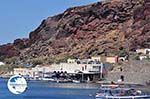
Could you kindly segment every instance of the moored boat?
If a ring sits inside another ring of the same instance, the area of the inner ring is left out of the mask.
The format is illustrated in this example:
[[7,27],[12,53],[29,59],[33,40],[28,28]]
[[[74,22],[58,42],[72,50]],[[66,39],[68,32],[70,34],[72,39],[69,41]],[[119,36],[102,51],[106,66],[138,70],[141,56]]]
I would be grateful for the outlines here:
[[45,77],[41,79],[44,81],[55,81],[55,79],[51,77]]
[[57,79],[56,82],[59,83],[69,83],[73,81],[70,79]]
[[111,85],[113,86],[110,85],[105,86],[107,87],[101,87],[98,93],[96,93],[96,99],[150,99],[150,95],[144,94],[142,91],[133,89],[134,88],[122,88],[116,85]]

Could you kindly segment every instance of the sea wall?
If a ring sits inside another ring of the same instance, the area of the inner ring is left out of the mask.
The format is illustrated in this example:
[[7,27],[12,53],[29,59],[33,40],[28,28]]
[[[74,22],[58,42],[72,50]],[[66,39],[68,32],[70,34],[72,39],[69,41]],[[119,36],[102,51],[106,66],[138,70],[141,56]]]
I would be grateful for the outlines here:
[[106,79],[109,81],[114,81],[114,82],[118,81],[121,77],[122,76],[124,76],[124,82],[132,83],[139,84],[146,84],[146,82],[150,82],[150,72],[139,72],[141,73],[137,72],[109,72]]

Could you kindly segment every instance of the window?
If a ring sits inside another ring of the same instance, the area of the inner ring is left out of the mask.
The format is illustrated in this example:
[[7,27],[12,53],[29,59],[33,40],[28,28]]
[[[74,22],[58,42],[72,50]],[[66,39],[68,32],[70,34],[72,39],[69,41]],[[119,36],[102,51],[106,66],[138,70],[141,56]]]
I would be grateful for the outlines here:
[[84,71],[84,67],[82,67],[82,71]]
[[93,69],[99,69],[99,66],[93,66]]

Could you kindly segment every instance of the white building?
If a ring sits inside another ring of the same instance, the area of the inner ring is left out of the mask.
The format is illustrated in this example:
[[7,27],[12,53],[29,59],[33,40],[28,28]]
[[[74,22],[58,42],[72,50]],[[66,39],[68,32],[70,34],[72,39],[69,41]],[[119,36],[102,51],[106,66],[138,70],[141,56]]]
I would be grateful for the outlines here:
[[150,48],[145,48],[143,49],[137,49],[136,52],[138,53],[147,54],[148,55],[149,54],[150,56]]
[[[94,61],[93,59],[87,59],[81,60],[77,59],[77,60],[72,59],[74,60],[69,59],[68,63],[66,63],[54,64],[50,65],[50,72],[60,73],[62,72],[75,75],[80,75],[80,77],[86,80],[89,78],[91,80],[97,80],[101,78],[104,78],[104,75],[107,74],[107,70],[111,68],[111,64],[105,63],[104,65],[102,62],[98,61]],[[83,76],[84,74],[84,78]]]
[[37,66],[31,69],[33,70],[31,71],[36,72],[43,72],[44,73],[51,72],[50,67],[51,66]]
[[44,77],[49,76],[49,73],[52,73],[50,66],[37,66],[33,68],[32,67],[32,71],[34,75],[34,77]]
[[101,68],[101,64],[100,62],[96,62],[88,59],[86,60],[76,60],[76,62],[73,58],[73,60],[69,59],[68,62],[69,63],[65,63],[55,64],[50,65],[50,71],[52,72],[56,71],[56,72],[60,71],[58,72],[66,72],[71,74],[82,73],[89,74],[100,73]]
[[99,64],[84,64],[70,63],[61,63],[59,64],[55,64],[51,65],[50,69],[51,67],[50,71],[51,69],[51,72],[57,71],[56,72],[60,71],[58,72],[65,72],[74,74],[77,73],[81,72],[82,73],[90,73],[88,74],[93,73],[98,73],[100,70],[101,65]]
[[70,75],[81,75],[79,76],[84,75],[85,77],[86,80],[89,76],[92,79],[97,78],[95,77],[99,78],[101,77],[99,75],[103,74],[103,71],[107,72],[106,71],[105,69],[108,67],[110,67],[110,65],[105,65],[104,63],[104,66],[101,62],[97,61],[93,61],[92,59],[86,59],[82,60],[76,59],[68,59],[67,63],[54,64],[47,66],[37,66],[31,69],[25,68],[15,68],[14,70],[14,74],[29,75],[31,77],[37,78],[40,77],[50,77],[50,75],[52,75],[56,73],[66,73]]

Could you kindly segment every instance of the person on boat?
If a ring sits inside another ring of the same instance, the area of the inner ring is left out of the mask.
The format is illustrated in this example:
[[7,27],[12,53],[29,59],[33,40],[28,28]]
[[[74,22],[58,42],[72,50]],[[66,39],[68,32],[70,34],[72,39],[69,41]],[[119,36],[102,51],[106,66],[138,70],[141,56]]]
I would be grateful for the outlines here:
[[125,96],[126,94],[124,90],[122,90],[119,92],[119,96]]

